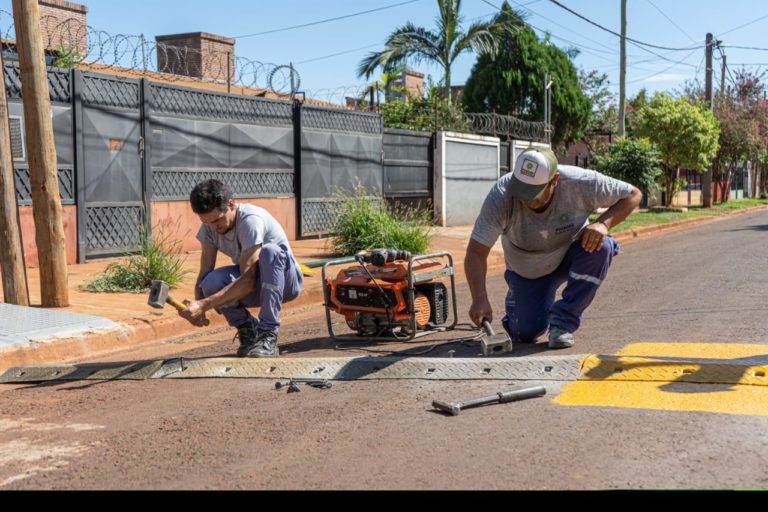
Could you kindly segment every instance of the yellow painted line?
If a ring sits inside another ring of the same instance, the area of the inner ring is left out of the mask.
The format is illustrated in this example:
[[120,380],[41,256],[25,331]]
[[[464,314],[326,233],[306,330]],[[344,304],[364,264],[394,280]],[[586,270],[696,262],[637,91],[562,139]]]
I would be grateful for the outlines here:
[[742,359],[752,357],[764,357],[768,363],[768,345],[760,344],[716,343],[681,343],[675,342],[649,343],[645,342],[627,345],[615,355],[622,356],[653,357],[682,357],[716,359]]
[[639,343],[626,346],[615,355],[591,355],[582,359],[582,371],[576,382],[564,386],[560,395],[552,401],[561,405],[617,407],[685,411],[693,411],[768,416],[768,346],[756,344],[654,343]]
[[566,406],[586,406],[702,412],[745,415],[768,416],[768,387],[760,386],[676,383],[606,381],[575,381],[564,386],[561,394],[554,398],[552,402]]

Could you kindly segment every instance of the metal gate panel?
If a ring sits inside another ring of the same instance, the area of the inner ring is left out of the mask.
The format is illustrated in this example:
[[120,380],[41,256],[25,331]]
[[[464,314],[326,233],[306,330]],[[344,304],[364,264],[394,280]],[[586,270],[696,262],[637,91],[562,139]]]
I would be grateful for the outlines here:
[[82,94],[82,134],[84,158],[82,164],[85,229],[78,230],[86,256],[114,255],[138,249],[140,242],[140,228],[144,221],[142,162],[140,150],[141,132],[141,104],[140,81],[87,73],[83,73]]
[[301,108],[300,172],[301,176],[300,237],[331,232],[337,213],[335,194],[337,190],[352,190],[358,182],[374,196],[381,196],[383,184],[382,157],[383,141],[382,121],[380,115],[324,108],[303,104]]
[[386,129],[383,136],[383,150],[384,154],[383,171],[383,194],[389,203],[395,203],[411,207],[422,208],[427,207],[432,199],[433,180],[432,175],[432,132],[417,132],[404,130]]
[[150,161],[153,177],[153,199],[158,200],[187,200],[194,185],[206,179],[218,179],[230,185],[236,198],[277,197],[290,197],[294,195],[294,136],[292,104],[288,102],[210,92],[151,83],[151,110],[149,131],[153,143]]

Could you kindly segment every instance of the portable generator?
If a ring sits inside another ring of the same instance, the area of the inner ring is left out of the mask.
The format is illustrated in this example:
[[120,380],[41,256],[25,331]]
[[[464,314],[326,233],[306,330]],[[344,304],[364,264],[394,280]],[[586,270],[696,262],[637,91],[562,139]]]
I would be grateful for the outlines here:
[[[453,329],[458,321],[453,260],[448,252],[412,256],[409,252],[387,249],[376,249],[368,252],[359,252],[353,257],[331,260],[323,266],[322,276],[328,333],[333,339],[346,340],[398,340],[405,341],[428,334]],[[343,315],[347,326],[357,334],[339,338],[333,330],[331,312]],[[328,277],[328,267],[356,263],[339,270],[335,277]],[[445,280],[449,281],[450,289],[444,284]]]

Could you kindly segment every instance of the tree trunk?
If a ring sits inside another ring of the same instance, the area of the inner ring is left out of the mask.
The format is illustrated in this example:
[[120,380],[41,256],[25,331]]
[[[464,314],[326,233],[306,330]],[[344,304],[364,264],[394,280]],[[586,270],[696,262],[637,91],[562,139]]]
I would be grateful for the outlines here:
[[5,303],[26,306],[30,305],[24,263],[21,235],[18,219],[16,192],[8,120],[7,100],[2,56],[0,53],[0,202],[0,241],[0,272],[2,276],[2,284]]
[[665,190],[666,197],[664,206],[669,207],[673,206],[674,195],[679,174],[679,169],[680,168],[676,167],[671,169],[666,169],[667,175]]
[[69,297],[65,239],[57,171],[57,160],[53,136],[52,117],[46,64],[40,29],[40,18],[38,2],[34,0],[13,0],[13,14],[16,32],[21,75],[26,140],[27,145],[36,239],[40,267],[41,299],[42,307],[64,307],[69,305]]

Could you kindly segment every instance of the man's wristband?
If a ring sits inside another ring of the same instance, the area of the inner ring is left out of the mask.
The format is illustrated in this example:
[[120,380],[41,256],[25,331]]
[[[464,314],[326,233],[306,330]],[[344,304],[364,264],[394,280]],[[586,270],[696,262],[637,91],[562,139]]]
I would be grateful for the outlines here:
[[607,224],[603,221],[599,220],[597,220],[593,223],[599,223],[603,225],[606,229],[606,231],[610,231],[610,229]]

